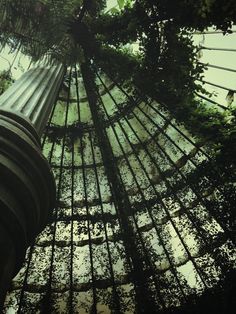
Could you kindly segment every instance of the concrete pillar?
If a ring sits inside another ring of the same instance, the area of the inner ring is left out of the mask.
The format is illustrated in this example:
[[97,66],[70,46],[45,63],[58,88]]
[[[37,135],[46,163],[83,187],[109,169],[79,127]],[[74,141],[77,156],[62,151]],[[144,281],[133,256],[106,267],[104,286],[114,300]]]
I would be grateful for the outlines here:
[[19,270],[22,265],[27,247],[32,243],[37,235],[45,226],[48,220],[49,215],[55,204],[55,184],[53,176],[48,163],[41,153],[40,141],[39,139],[46,125],[64,75],[64,67],[61,65],[48,67],[41,67],[30,70],[26,73],[9,88],[4,94],[0,96],[0,309],[4,301],[6,292],[13,277]]

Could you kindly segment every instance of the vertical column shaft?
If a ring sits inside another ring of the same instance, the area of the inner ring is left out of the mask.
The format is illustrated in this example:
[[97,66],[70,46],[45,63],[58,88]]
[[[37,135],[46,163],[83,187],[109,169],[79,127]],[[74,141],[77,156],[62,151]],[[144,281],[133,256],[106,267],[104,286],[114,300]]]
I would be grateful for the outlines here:
[[32,243],[40,231],[46,226],[50,214],[55,204],[55,197],[56,193],[54,177],[46,160],[41,152],[39,136],[40,137],[45,127],[54,103],[56,99],[64,74],[64,68],[61,64],[56,66],[36,68],[28,71],[7,90],[0,98],[0,254],[0,312],[5,298],[6,292],[9,287],[11,279],[19,270],[23,261],[27,247]]

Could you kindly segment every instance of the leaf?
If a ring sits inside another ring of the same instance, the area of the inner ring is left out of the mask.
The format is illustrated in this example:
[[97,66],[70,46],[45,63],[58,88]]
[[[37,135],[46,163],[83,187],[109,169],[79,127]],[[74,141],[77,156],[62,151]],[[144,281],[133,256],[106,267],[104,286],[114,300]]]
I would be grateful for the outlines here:
[[117,0],[118,5],[121,10],[124,6],[125,0]]
[[234,91],[230,90],[229,90],[227,95],[226,98],[227,103],[229,106],[233,103],[234,99]]
[[111,8],[108,12],[113,13],[119,13],[119,10],[116,8],[115,7]]

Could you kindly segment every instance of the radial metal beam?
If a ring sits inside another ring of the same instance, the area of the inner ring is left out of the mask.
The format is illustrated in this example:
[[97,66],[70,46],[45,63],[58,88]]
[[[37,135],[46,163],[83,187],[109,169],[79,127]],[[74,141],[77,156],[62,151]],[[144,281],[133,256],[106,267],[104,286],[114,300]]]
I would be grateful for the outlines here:
[[[104,165],[111,189],[113,198],[115,203],[121,224],[123,235],[123,239],[127,256],[129,260],[130,274],[135,287],[136,295],[136,300],[138,308],[143,310],[139,312],[147,313],[151,311],[155,306],[154,296],[149,285],[150,278],[153,273],[153,269],[144,246],[143,240],[140,236],[138,241],[131,222],[133,218],[136,230],[138,230],[137,222],[134,216],[133,209],[131,205],[119,172],[117,165],[114,160],[114,157],[110,142],[104,127],[104,121],[101,114],[99,94],[95,82],[95,76],[88,59],[87,62],[81,65],[81,71],[88,100],[92,116],[94,123],[95,131],[99,144]],[[147,260],[148,269],[144,269],[142,257]]]
[[202,50],[206,50],[221,51],[232,52],[236,52],[236,49],[229,48],[225,48],[211,47],[200,46],[199,48]]

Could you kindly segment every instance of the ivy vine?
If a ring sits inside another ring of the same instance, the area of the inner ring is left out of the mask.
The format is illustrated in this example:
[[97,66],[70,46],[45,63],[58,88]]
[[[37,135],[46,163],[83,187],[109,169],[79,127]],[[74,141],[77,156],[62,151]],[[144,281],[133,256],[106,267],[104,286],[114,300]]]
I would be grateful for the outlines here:
[[[198,50],[193,43],[192,34],[195,30],[203,30],[207,27],[212,26],[226,33],[231,31],[232,24],[236,22],[236,5],[234,0],[207,0],[195,1],[180,0],[176,1],[166,0],[138,0],[134,1],[126,0],[119,0],[114,8],[106,11],[106,1],[75,0],[71,1],[54,1],[50,0],[38,1],[26,0],[28,1],[5,1],[0,10],[0,14],[2,18],[0,43],[9,45],[14,49],[18,49],[19,45],[24,53],[30,55],[34,61],[46,56],[50,61],[57,60],[66,64],[83,63],[85,55],[112,78],[127,86],[136,86],[137,92],[146,97],[150,97],[164,104],[177,120],[185,124],[188,129],[194,134],[213,144],[215,152],[223,151],[229,155],[234,153],[232,145],[227,150],[227,146],[235,140],[235,108],[222,112],[208,105],[196,98],[195,92],[207,93],[197,81],[202,79],[204,66],[198,62]],[[132,47],[135,43],[137,52],[132,52]]]

